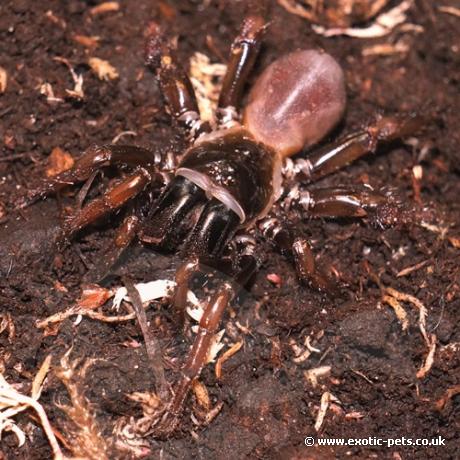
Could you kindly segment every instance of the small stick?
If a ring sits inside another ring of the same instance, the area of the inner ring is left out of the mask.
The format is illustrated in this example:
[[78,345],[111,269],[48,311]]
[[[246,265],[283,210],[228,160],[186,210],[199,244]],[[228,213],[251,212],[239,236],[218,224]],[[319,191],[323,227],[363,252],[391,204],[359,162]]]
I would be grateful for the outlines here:
[[131,279],[124,277],[123,282],[128,292],[140,326],[145,342],[147,354],[149,358],[151,367],[154,375],[155,387],[156,392],[164,402],[167,400],[169,395],[167,382],[165,376],[163,362],[162,363],[163,357],[159,342],[151,333],[148,326],[146,314],[142,304],[141,298],[139,293]]

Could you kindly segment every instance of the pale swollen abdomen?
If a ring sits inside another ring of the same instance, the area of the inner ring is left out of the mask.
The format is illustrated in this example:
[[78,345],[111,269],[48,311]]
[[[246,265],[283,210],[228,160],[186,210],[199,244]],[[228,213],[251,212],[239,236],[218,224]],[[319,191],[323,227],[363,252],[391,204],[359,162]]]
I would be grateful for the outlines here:
[[244,112],[244,125],[257,140],[271,147],[285,157],[295,154],[303,148],[319,141],[336,125],[343,115],[346,103],[346,96],[344,74],[336,60],[328,54],[317,50],[300,50],[281,57],[267,67],[254,85],[249,95],[249,100]]

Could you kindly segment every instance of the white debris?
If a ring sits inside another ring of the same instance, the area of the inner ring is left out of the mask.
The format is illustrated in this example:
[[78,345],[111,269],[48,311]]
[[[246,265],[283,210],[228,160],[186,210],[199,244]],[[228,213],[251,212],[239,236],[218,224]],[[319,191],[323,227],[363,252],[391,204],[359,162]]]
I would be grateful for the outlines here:
[[[156,280],[146,283],[141,283],[135,284],[135,288],[138,290],[142,303],[144,303],[170,296],[174,290],[176,285],[175,281],[169,280]],[[116,290],[111,309],[118,310],[122,301],[132,302],[128,295],[126,287],[121,287]],[[187,300],[197,309],[201,309],[200,318],[203,310],[200,303],[193,292],[189,290],[188,293]],[[192,318],[194,318],[187,307],[187,310]]]
[[205,364],[211,363],[215,361],[215,359],[221,350],[225,345],[222,341],[223,336],[225,332],[225,329],[222,329],[222,330],[215,334],[212,340],[212,343],[207,356],[207,363]]
[[405,0],[390,10],[379,15],[376,18],[370,26],[365,28],[331,28],[329,29],[319,25],[312,25],[313,30],[318,34],[328,37],[344,35],[356,38],[373,38],[387,36],[396,27],[404,23],[407,19],[406,12],[413,6],[413,0]]
[[316,431],[319,431],[323,424],[324,420],[326,414],[330,404],[333,403],[340,404],[339,399],[329,392],[327,391],[322,394],[321,401],[319,412],[318,412],[314,427]]
[[44,382],[50,366],[51,356],[48,356],[45,360],[32,383],[31,396],[25,395],[16,390],[14,384],[9,384],[0,372],[0,438],[2,431],[12,431],[16,436],[18,440],[18,446],[21,447],[24,443],[26,439],[25,434],[18,426],[12,418],[19,413],[31,408],[35,411],[42,425],[44,431],[49,440],[54,456],[54,460],[63,460],[64,456],[61,450],[49,421],[46,413],[43,407],[38,401],[40,397]]
[[[165,297],[171,294],[176,284],[174,281],[168,280],[157,280],[146,283],[139,283],[134,286],[138,290],[142,303],[147,302]],[[118,310],[123,300],[130,302],[132,302],[128,295],[126,287],[121,287],[116,290],[113,301],[112,308]]]
[[222,84],[223,78],[226,72],[226,65],[219,63],[211,63],[209,57],[202,53],[197,52],[190,58],[190,79],[195,91],[200,112],[202,119],[212,123],[214,120],[214,112],[216,108]]

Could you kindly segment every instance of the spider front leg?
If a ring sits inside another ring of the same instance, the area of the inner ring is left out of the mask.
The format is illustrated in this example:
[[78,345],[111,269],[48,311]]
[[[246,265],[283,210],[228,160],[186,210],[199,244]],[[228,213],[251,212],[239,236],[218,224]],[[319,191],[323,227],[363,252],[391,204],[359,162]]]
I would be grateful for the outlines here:
[[162,436],[166,436],[175,430],[178,424],[183,409],[184,403],[192,385],[193,381],[199,377],[203,368],[207,363],[209,351],[213,341],[214,336],[219,326],[223,314],[226,308],[232,300],[237,294],[241,287],[246,284],[256,271],[258,267],[257,261],[252,255],[243,255],[240,259],[240,268],[232,281],[224,281],[217,291],[206,304],[204,311],[199,323],[199,328],[194,343],[184,364],[181,371],[181,376],[176,388],[172,399],[159,423],[155,428],[155,434]]
[[119,208],[140,193],[149,183],[153,183],[159,178],[156,174],[155,169],[149,171],[147,168],[140,167],[133,173],[129,175],[101,196],[88,203],[83,209],[78,210],[76,214],[70,217],[66,218],[63,228],[63,237],[67,239],[77,232],[106,214]]
[[147,38],[145,50],[145,55],[146,65],[155,72],[162,92],[171,115],[178,123],[189,131],[189,134],[192,139],[197,137],[202,133],[210,131],[210,125],[201,120],[194,90],[190,80],[187,74],[179,63],[173,51],[171,43],[162,29],[157,23],[151,23],[147,31]]
[[223,82],[217,110],[217,116],[222,124],[228,123],[236,119],[242,92],[247,79],[253,67],[260,48],[261,39],[266,28],[266,23],[262,15],[257,13],[251,13],[245,17],[241,26],[239,35],[234,40],[231,47],[231,52],[226,73]]
[[307,159],[300,159],[295,162],[295,170],[299,171],[310,180],[315,180],[343,167],[370,152],[374,152],[380,143],[391,141],[411,135],[421,128],[427,122],[422,116],[414,114],[415,115],[407,115],[382,117],[366,129],[352,134],[310,154]]
[[138,146],[107,145],[103,146],[93,146],[86,150],[81,157],[77,160],[72,168],[55,176],[45,180],[41,186],[28,192],[26,196],[16,201],[17,208],[23,208],[44,197],[52,193],[58,192],[68,185],[72,185],[87,180],[94,172],[103,167],[114,165],[135,167],[140,166],[150,167],[157,165],[161,162],[161,156],[149,150]]

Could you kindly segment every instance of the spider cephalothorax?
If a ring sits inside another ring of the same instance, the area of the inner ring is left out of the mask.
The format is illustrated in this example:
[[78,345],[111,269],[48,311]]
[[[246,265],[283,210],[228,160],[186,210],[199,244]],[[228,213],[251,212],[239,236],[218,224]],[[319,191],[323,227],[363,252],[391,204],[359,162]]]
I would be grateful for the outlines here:
[[[239,100],[247,77],[254,63],[266,24],[259,14],[250,14],[244,20],[240,33],[233,43],[217,111],[217,126],[212,129],[208,123],[202,122],[190,81],[174,55],[170,42],[158,25],[152,24],[149,29],[146,51],[148,66],[155,71],[172,118],[187,130],[191,144],[178,161],[173,178],[165,184],[161,157],[142,147],[113,145],[89,148],[71,169],[49,180],[39,189],[31,192],[28,202],[71,184],[92,179],[99,168],[111,165],[127,166],[132,171],[100,197],[89,202],[63,225],[63,234],[66,239],[98,218],[125,205],[129,205],[129,212],[119,229],[110,254],[95,272],[97,278],[103,278],[119,255],[137,236],[142,242],[172,249],[180,248],[185,262],[177,271],[173,307],[183,312],[187,299],[188,282],[203,262],[219,265],[224,252],[235,246],[241,248],[232,258],[232,281],[224,282],[208,301],[199,325],[199,331],[189,356],[182,368],[180,380],[169,401],[163,401],[163,411],[153,429],[158,434],[167,434],[175,428],[192,381],[198,377],[205,363],[212,340],[225,308],[235,295],[239,285],[244,285],[257,269],[258,259],[254,256],[253,239],[241,237],[246,232],[256,229],[294,260],[300,279],[320,289],[329,289],[332,284],[327,274],[318,269],[308,243],[283,213],[283,209],[294,205],[308,216],[364,216],[369,210],[387,202],[385,196],[367,187],[341,187],[306,190],[305,183],[329,173],[374,150],[378,143],[410,134],[421,125],[419,116],[385,117],[365,129],[314,152],[307,159],[299,159],[290,169],[289,180],[283,184],[282,169],[284,160],[321,140],[341,120],[345,107],[345,83],[342,69],[330,55],[318,50],[297,50],[276,60],[257,79],[250,92],[242,116],[238,115]],[[236,237],[245,244],[230,245]],[[288,189],[295,182],[295,190]]]

